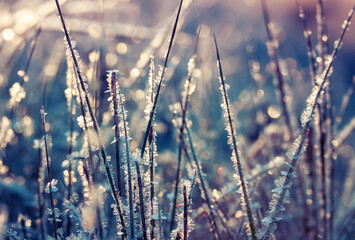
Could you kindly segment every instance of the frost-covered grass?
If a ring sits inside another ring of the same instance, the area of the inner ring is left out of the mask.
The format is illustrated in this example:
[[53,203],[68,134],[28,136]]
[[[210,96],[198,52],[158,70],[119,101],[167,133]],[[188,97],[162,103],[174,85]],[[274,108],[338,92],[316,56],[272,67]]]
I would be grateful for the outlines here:
[[0,99],[2,106],[0,110],[0,238],[9,239],[312,239],[352,239],[355,235],[354,137],[355,119],[353,111],[355,79],[353,70],[344,66],[355,59],[354,45],[346,39],[354,36],[350,27],[355,7],[342,17],[344,22],[334,32],[328,1],[318,0],[312,5],[303,1],[295,1],[294,7],[278,6],[290,15],[282,20],[270,1],[158,1],[144,2],[132,1],[36,0],[31,4],[20,0],[0,2]]

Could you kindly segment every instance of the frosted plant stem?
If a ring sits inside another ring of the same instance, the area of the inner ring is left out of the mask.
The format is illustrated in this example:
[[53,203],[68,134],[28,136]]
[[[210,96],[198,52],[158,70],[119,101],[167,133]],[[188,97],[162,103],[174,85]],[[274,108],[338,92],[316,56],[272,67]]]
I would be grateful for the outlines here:
[[[96,182],[96,178],[94,172],[93,155],[91,146],[92,146],[90,137],[89,136],[88,125],[86,117],[86,113],[79,84],[77,75],[78,74],[74,73],[75,75],[76,83],[78,91],[79,100],[80,100],[81,113],[83,118],[84,126],[83,130],[87,140],[89,157],[89,163],[88,174],[86,175],[89,186],[89,191],[92,191],[91,184],[91,180],[89,176],[90,173],[93,181],[94,182]],[[99,206],[97,204],[96,209],[96,224],[98,229],[99,235],[102,239],[103,232],[103,229],[101,217],[101,214]],[[86,164],[86,160],[82,161]],[[92,197],[97,198],[97,195]]]
[[[72,98],[70,102],[69,113],[69,135],[68,152],[67,156],[69,164],[68,169],[69,174],[68,191],[68,196],[67,200],[70,201],[72,188],[72,180],[71,176],[72,168],[71,157],[73,146],[73,130],[74,126],[73,122],[73,111],[72,113],[74,99],[72,95]],[[67,234],[69,237],[71,230],[71,220],[69,212],[68,211],[67,222]]]
[[294,140],[293,135],[293,134],[289,111],[288,111],[286,103],[286,96],[284,88],[284,81],[281,72],[277,50],[277,46],[275,46],[276,42],[276,40],[272,34],[270,27],[271,25],[270,17],[267,8],[265,1],[266,0],[261,0],[262,7],[262,11],[265,25],[268,41],[267,46],[269,51],[269,55],[274,65],[274,73],[276,81],[276,86],[278,89],[280,98],[280,102],[282,111],[289,136],[290,141]]
[[188,208],[187,200],[186,185],[184,185],[183,190],[184,207],[184,214],[183,212],[184,217],[184,225],[183,240],[187,240],[188,224],[188,212],[186,211],[188,211],[187,207]]
[[219,52],[215,35],[214,36],[214,40],[216,49],[217,59],[217,65],[219,69],[221,88],[222,95],[224,104],[224,111],[225,109],[227,119],[226,120],[227,129],[231,139],[231,145],[235,159],[234,159],[233,163],[237,171],[239,179],[242,189],[242,197],[245,204],[245,208],[248,218],[250,231],[252,239],[257,240],[255,226],[253,222],[253,218],[250,203],[246,182],[244,178],[244,173],[243,171],[238,148],[237,144],[236,133],[235,127],[233,123],[231,111],[230,109],[228,96],[221,64]]
[[99,127],[91,105],[88,92],[85,86],[81,71],[73,49],[71,40],[68,32],[66,26],[60,7],[58,0],[55,0],[57,8],[63,28],[65,35],[69,48],[75,68],[75,72],[77,73],[79,80],[81,86],[85,94],[85,100],[87,104],[89,112],[93,122],[94,129],[98,137],[100,152],[105,168],[106,174],[111,190],[114,200],[120,216],[122,216],[121,221],[123,232],[125,232],[125,224],[124,222],[120,204],[114,182],[107,160],[107,158],[103,142],[101,136]]
[[[318,104],[319,122],[319,128],[320,138],[319,142],[320,148],[321,172],[322,199],[322,221],[323,225],[322,229],[323,233],[323,238],[326,240],[328,239],[327,233],[328,229],[327,212],[327,188],[326,184],[327,172],[326,173],[327,163],[326,154],[327,140],[326,142],[327,134],[327,114],[328,108],[327,106],[332,104],[328,101],[327,93],[323,105]],[[329,47],[327,27],[324,5],[322,0],[318,0],[316,7],[316,12],[318,35],[318,40],[320,52],[321,61],[320,68],[320,73],[324,72],[325,66],[326,56],[329,51]],[[331,81],[328,81],[328,86],[325,87],[325,91],[328,92],[331,91]]]
[[301,18],[304,34],[304,36],[307,42],[307,53],[309,60],[310,64],[310,68],[311,76],[313,84],[317,84],[315,83],[316,71],[316,63],[315,58],[313,55],[313,50],[314,52],[311,36],[311,32],[308,25],[305,13],[303,8],[299,2],[299,0],[295,0],[298,7],[299,14],[300,20]]
[[[39,160],[37,169],[38,175],[38,205],[40,225],[41,236],[43,240],[45,240],[46,239],[45,234],[44,224],[43,215],[43,210],[44,206],[42,196],[43,198],[42,194],[43,190],[41,186],[43,183],[44,179],[41,179],[41,173],[43,169],[42,162],[42,157],[41,153],[42,149],[39,145],[38,150],[38,160]],[[42,139],[41,138],[41,131],[38,131],[38,140]]]
[[150,177],[150,201],[151,213],[151,218],[150,222],[151,226],[151,239],[154,239],[154,235],[155,221],[152,217],[154,214],[154,197],[155,193],[154,174],[154,163],[155,165],[154,157],[155,159],[154,152],[155,151],[154,144],[154,129],[152,125],[150,132],[149,141],[150,147],[149,151],[149,155],[150,163],[149,161]]
[[[134,218],[133,205],[133,189],[132,178],[131,167],[130,154],[129,139],[127,127],[127,122],[126,118],[125,111],[123,104],[122,94],[121,93],[119,88],[118,90],[118,97],[119,105],[121,106],[122,118],[123,127],[125,143],[125,151],[127,164],[128,180],[128,196],[129,206],[130,224],[131,238],[135,238]],[[116,72],[112,72],[113,77],[117,74],[113,74]]]
[[142,225],[143,235],[143,239],[146,240],[148,239],[147,234],[146,218],[145,217],[144,196],[142,180],[141,173],[138,161],[135,161],[135,167],[136,167],[138,183],[139,187],[139,192],[140,206]]
[[324,72],[325,66],[325,58],[328,53],[329,49],[329,43],[327,27],[325,12],[323,0],[317,0],[316,11],[317,24],[318,34],[318,41],[320,45],[320,53],[322,61],[320,70]]
[[[149,164],[150,186],[150,221],[150,227],[151,232],[150,235],[150,239],[154,239],[155,237],[154,232],[156,224],[155,218],[154,220],[153,217],[155,213],[154,209],[155,209],[154,205],[155,189],[155,181],[154,177],[155,169],[155,164],[156,142],[154,128],[154,124],[152,124],[149,131],[148,141],[149,143],[149,154],[148,152],[149,160]],[[154,94],[155,86],[155,74],[154,72],[155,68],[154,61],[154,57],[151,57],[150,71],[148,88],[148,93],[150,90],[150,96],[148,96],[148,101],[147,105],[152,104],[154,104],[154,98],[155,92]]]
[[142,144],[141,151],[141,158],[145,157],[144,156],[145,149],[149,134],[149,131],[153,122],[158,101],[159,97],[159,95],[162,84],[166,70],[168,61],[172,47],[176,31],[179,18],[183,1],[184,0],[180,0],[180,4],[178,10],[177,16],[175,21],[170,40],[168,49],[165,60],[160,78],[157,89],[155,97],[153,106],[149,114],[149,118],[147,126],[145,132]]
[[302,126],[303,126],[301,133],[294,143],[295,149],[293,153],[292,151],[291,162],[283,179],[280,187],[281,191],[279,194],[275,193],[274,197],[276,198],[267,216],[264,220],[266,219],[263,231],[262,238],[264,240],[269,239],[272,237],[271,235],[276,228],[274,227],[275,221],[279,221],[275,216],[280,212],[289,188],[291,187],[291,181],[294,176],[295,168],[301,153],[302,153],[304,144],[313,118],[314,111],[318,102],[321,101],[321,97],[323,93],[326,83],[331,71],[334,61],[350,23],[352,17],[354,12],[355,6],[354,6],[349,13],[349,15],[338,42],[332,54],[330,61],[326,66],[324,73],[322,73],[322,77],[318,87],[314,89],[310,96],[311,100],[304,113],[302,121],[303,122]]
[[[71,70],[70,65],[68,62],[68,67],[67,72],[68,70],[67,83],[68,88],[70,91],[70,95],[66,96],[67,97],[68,105],[68,109],[69,129],[68,150],[67,158],[68,162],[68,170],[69,174],[68,183],[68,193],[67,200],[70,201],[72,193],[72,178],[71,174],[72,170],[72,164],[71,157],[73,149],[73,141],[74,123],[74,119],[73,121],[74,116],[73,112],[75,99],[74,98],[72,89],[74,88],[75,84],[73,80],[70,76]],[[69,236],[71,232],[71,219],[69,211],[68,210],[67,219],[67,225],[66,232],[67,236]]]
[[[313,86],[317,85],[316,79],[317,73],[315,57],[314,58],[313,51],[314,51],[312,42],[311,37],[311,32],[307,22],[305,13],[301,5],[298,0],[296,0],[296,5],[297,3],[300,18],[303,26],[304,36],[307,42],[307,52],[310,64],[310,70],[312,81]],[[310,173],[309,175],[311,179],[313,205],[312,210],[312,214],[315,218],[316,226],[316,231],[315,236],[319,235],[318,234],[318,226],[319,228],[318,219],[318,214],[317,210],[318,202],[315,196],[316,192],[315,184],[316,180],[316,173],[314,170],[314,163],[315,165],[313,154],[313,134],[310,134],[309,141],[311,143],[308,149],[308,159],[310,159]],[[313,132],[313,126],[310,126],[310,132],[314,133]],[[318,111],[320,111],[320,107],[318,104]],[[297,174],[299,175],[299,171]]]
[[50,199],[51,211],[52,211],[53,225],[54,236],[56,240],[58,239],[57,227],[56,216],[54,201],[52,190],[52,181],[50,173],[50,161],[49,156],[47,139],[47,135],[45,127],[45,114],[46,114],[44,109],[45,103],[45,99],[46,85],[45,83],[43,94],[43,103],[41,109],[42,128],[43,132],[44,140],[45,151],[46,165],[48,181]]
[[330,167],[330,177],[329,175],[330,180],[329,195],[330,195],[329,208],[329,215],[330,213],[329,222],[329,240],[333,240],[334,236],[334,225],[335,205],[335,178],[336,180],[335,164],[337,159],[337,155],[333,140],[334,138],[334,127],[333,123],[334,117],[333,119],[333,113],[331,113],[332,115],[330,118],[331,119],[330,130],[331,141],[330,142],[330,158],[331,162]]
[[207,188],[205,181],[203,177],[203,172],[198,161],[196,153],[194,148],[190,131],[188,126],[185,125],[186,130],[189,141],[190,147],[192,154],[197,170],[197,171],[203,192],[205,200],[206,200],[209,211],[210,218],[211,220],[212,228],[214,231],[214,236],[216,239],[220,239],[220,235],[218,229],[214,213],[215,213],[213,204],[208,193]]
[[120,131],[119,122],[118,101],[117,103],[118,95],[117,97],[118,88],[117,90],[118,84],[118,80],[115,73],[113,72],[111,76],[111,91],[113,107],[114,126],[115,128],[115,150],[117,178],[117,184],[118,190],[120,197],[122,197],[122,193],[123,191],[121,181],[121,172],[120,145]]
[[189,63],[190,64],[189,68],[191,68],[188,74],[185,99],[184,104],[183,102],[184,106],[182,109],[181,119],[182,122],[179,129],[178,144],[179,142],[178,155],[178,160],[176,176],[175,181],[175,188],[174,192],[172,209],[170,223],[170,232],[173,230],[175,221],[176,208],[176,204],[178,191],[178,187],[181,175],[181,165],[183,145],[184,125],[185,127],[187,108],[189,99],[191,84],[192,77],[195,66],[196,54],[198,41],[199,37],[199,33],[198,33],[195,44],[194,53]]

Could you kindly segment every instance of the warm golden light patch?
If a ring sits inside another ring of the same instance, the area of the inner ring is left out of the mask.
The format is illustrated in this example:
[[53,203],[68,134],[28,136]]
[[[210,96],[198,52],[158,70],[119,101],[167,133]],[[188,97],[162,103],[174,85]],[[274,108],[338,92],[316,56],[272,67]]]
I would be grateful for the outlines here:
[[237,219],[242,217],[243,216],[243,212],[240,210],[238,210],[235,214],[235,218],[237,218]]
[[280,109],[276,106],[275,105],[271,105],[270,107],[269,105],[268,112],[267,110],[269,116],[274,119],[276,119],[280,117],[281,113]]
[[139,75],[140,74],[139,69],[135,68],[133,68],[130,72],[130,77],[133,78],[137,78]]
[[126,54],[128,50],[128,48],[127,44],[126,44],[122,42],[121,42],[117,44],[116,49],[117,53],[121,54],[122,55]]
[[118,61],[118,57],[114,54],[112,53],[108,53],[106,56],[105,60],[106,60],[107,65],[112,66],[116,65]]
[[8,28],[7,28],[3,30],[2,35],[3,39],[7,41],[10,41],[14,39],[16,35],[15,36],[15,32],[12,29]]

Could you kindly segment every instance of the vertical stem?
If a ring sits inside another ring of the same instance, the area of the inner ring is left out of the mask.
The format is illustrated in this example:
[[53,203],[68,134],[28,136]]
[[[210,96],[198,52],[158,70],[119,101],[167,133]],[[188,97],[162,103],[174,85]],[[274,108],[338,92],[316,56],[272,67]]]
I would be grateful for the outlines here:
[[150,179],[150,195],[151,215],[151,222],[150,220],[151,226],[151,239],[154,239],[154,235],[155,221],[153,218],[154,212],[154,196],[155,192],[154,185],[154,151],[155,151],[154,147],[154,143],[153,138],[154,138],[153,127],[151,127],[149,135],[149,142],[150,146],[149,153],[150,151],[149,155]]
[[187,240],[188,224],[188,214],[187,210],[188,212],[187,205],[188,205],[187,202],[186,185],[184,185],[183,190],[184,206],[184,229],[183,240]]
[[[41,174],[42,161],[42,157],[41,153],[42,149],[39,145],[38,147],[38,160],[39,160],[37,169],[38,175],[38,206],[40,226],[41,236],[42,238],[40,239],[44,240],[46,239],[45,234],[43,219],[43,208],[44,208],[42,200],[42,195],[41,182],[45,181],[43,180],[45,179],[41,179],[40,173]],[[41,137],[40,138],[41,134],[39,130],[38,134],[39,134],[38,140],[40,141]]]
[[180,4],[178,10],[177,16],[174,25],[171,36],[171,38],[165,60],[164,64],[158,85],[156,95],[155,95],[153,107],[149,115],[149,119],[145,132],[141,149],[141,158],[143,158],[148,137],[150,128],[152,124],[156,109],[160,91],[166,69],[172,46],[176,32],[178,21],[180,14],[183,1],[184,0],[180,0]]
[[69,48],[77,75],[79,79],[80,84],[85,94],[85,99],[89,112],[91,118],[93,122],[94,129],[97,135],[99,144],[100,152],[105,168],[106,174],[115,203],[119,213],[122,226],[124,233],[125,231],[125,225],[119,200],[112,175],[107,160],[107,158],[103,142],[101,136],[99,127],[92,107],[90,101],[88,92],[85,86],[84,81],[74,50],[69,34],[67,30],[65,22],[61,10],[58,0],[55,0],[57,8],[63,28],[65,35]]
[[[89,158],[89,167],[85,167],[88,169],[88,173],[90,173],[93,181],[96,182],[96,178],[94,173],[93,154],[91,149],[92,143],[91,145],[91,140],[89,136],[88,125],[86,117],[86,113],[79,84],[76,73],[74,73],[75,75],[76,83],[78,91],[79,99],[80,101],[81,113],[83,117],[84,126],[83,130],[85,134],[88,146]],[[97,204],[96,209],[96,223],[98,230],[99,234],[102,238],[103,232],[103,228],[101,219],[101,215],[99,206]],[[89,190],[92,191],[91,186],[91,180],[88,174],[87,175],[87,179],[89,186]],[[86,160],[82,161],[86,164]]]
[[[175,221],[176,205],[178,189],[178,185],[180,180],[181,162],[182,158],[183,142],[184,128],[186,121],[187,106],[188,106],[190,87],[191,87],[191,83],[193,72],[194,70],[192,65],[191,68],[191,72],[189,72],[188,77],[188,82],[186,90],[185,100],[183,104],[184,104],[184,107],[182,107],[182,121],[181,125],[179,129],[179,135],[178,140],[179,144],[178,153],[178,160],[177,171],[175,181],[175,188],[174,193],[172,210],[170,222],[170,232],[173,230]],[[200,28],[196,39],[193,57],[190,59],[192,60],[191,64],[195,65],[196,54],[197,50],[197,46],[199,37],[200,30]]]
[[118,83],[118,79],[115,72],[112,72],[111,84],[111,88],[112,96],[114,116],[115,134],[115,141],[116,159],[117,179],[118,192],[120,196],[121,198],[122,196],[121,173],[120,146],[120,135],[119,118],[117,96],[118,89],[117,88]]
[[44,136],[45,152],[46,162],[47,172],[49,187],[50,201],[52,214],[53,222],[54,236],[56,240],[58,239],[57,226],[54,201],[52,190],[52,181],[50,173],[50,162],[48,148],[47,139],[47,135],[45,127],[45,112],[44,110],[45,98],[46,84],[44,88],[43,98],[43,102],[41,110],[42,125],[43,135]]
[[144,193],[143,186],[142,182],[140,169],[138,161],[135,161],[135,167],[136,167],[138,183],[139,187],[139,191],[140,207],[142,224],[143,232],[143,239],[145,240],[149,239],[147,237],[147,231],[145,215],[144,198]]
[[272,34],[270,27],[271,23],[270,18],[265,1],[266,0],[261,0],[263,16],[268,40],[267,46],[268,48],[270,57],[274,65],[274,71],[275,69],[274,76],[275,74],[276,84],[279,92],[280,98],[280,102],[282,111],[289,136],[289,138],[292,142],[293,138],[293,133],[292,128],[289,111],[288,111],[286,103],[287,101],[285,92],[284,87],[284,81],[281,72],[277,50],[277,48],[275,45],[276,40]]
[[[69,174],[68,193],[68,200],[69,202],[71,197],[72,183],[72,178],[71,174],[72,170],[71,156],[73,147],[73,130],[74,126],[73,122],[73,108],[74,98],[72,94],[71,98],[72,98],[70,103],[69,114],[69,138],[68,151],[67,158],[69,163],[68,170]],[[71,230],[71,220],[69,212],[68,211],[67,220],[67,234],[69,237]]]
[[256,231],[251,210],[249,197],[242,167],[239,154],[233,121],[232,120],[232,115],[230,110],[229,101],[225,84],[224,79],[221,62],[216,39],[214,34],[214,39],[215,43],[217,58],[217,64],[219,68],[221,86],[223,91],[222,92],[224,100],[225,106],[225,110],[227,114],[227,119],[230,130],[230,136],[232,140],[232,144],[233,152],[236,161],[234,164],[236,165],[236,169],[238,173],[239,179],[242,189],[242,197],[245,203],[245,206],[249,222],[249,226],[251,233],[252,238],[255,240],[257,239],[256,235]]

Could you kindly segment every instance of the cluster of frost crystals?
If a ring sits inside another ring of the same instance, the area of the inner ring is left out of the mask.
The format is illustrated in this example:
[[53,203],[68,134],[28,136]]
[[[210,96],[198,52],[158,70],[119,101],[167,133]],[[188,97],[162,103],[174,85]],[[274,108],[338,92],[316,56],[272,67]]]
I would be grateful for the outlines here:
[[147,123],[149,120],[149,115],[152,110],[154,102],[155,94],[155,88],[157,84],[157,80],[155,76],[155,69],[154,56],[151,56],[150,59],[150,67],[148,81],[146,89],[146,106],[144,112],[146,114],[145,118]]
[[[196,68],[196,55],[192,56],[194,57],[191,57],[188,63],[188,76],[184,84],[184,90],[182,93],[182,99],[186,99],[184,100],[185,102],[188,96],[186,95],[191,95],[195,90],[196,89],[196,85],[192,83],[192,79],[193,77],[194,71]],[[186,104],[184,101],[183,104]]]
[[118,76],[119,72],[118,70],[111,70],[107,72],[107,76],[108,88],[107,92],[111,93],[108,99],[108,100],[110,103],[110,107],[112,116],[118,117],[118,113],[119,115],[121,110],[122,109],[118,108],[118,103],[119,99],[117,98],[119,94],[119,87],[117,81]]
[[6,230],[5,235],[8,239],[15,240],[20,240],[22,239],[20,235],[18,235],[18,233],[16,231],[9,227],[7,227]]
[[4,116],[3,116],[0,123],[0,148],[5,148],[7,145],[12,139],[14,135],[14,133],[11,127],[11,120]]
[[89,198],[90,194],[89,183],[86,174],[88,170],[84,165],[83,161],[80,161],[79,162],[77,168],[77,172],[82,182],[83,190],[84,200],[87,202],[89,202]]
[[[133,155],[134,159],[143,165],[147,170],[142,172],[143,191],[144,197],[147,201],[145,205],[145,219],[151,219],[152,224],[147,224],[147,233],[155,237],[159,235],[158,228],[158,224],[155,224],[155,220],[152,217],[158,213],[158,201],[156,193],[158,189],[157,185],[158,179],[156,173],[155,175],[156,170],[158,153],[157,151],[156,138],[157,134],[155,130],[157,126],[153,115],[151,126],[149,130],[148,140],[148,144],[146,144],[143,158],[140,158],[140,152],[137,148]],[[145,115],[145,124],[147,125],[150,119],[150,115],[153,109],[154,103],[156,95],[155,91],[163,72],[163,68],[161,66],[158,75],[155,74],[155,69],[154,56],[150,56],[150,67],[148,81],[146,87],[146,106],[144,111]]]
[[[156,92],[159,85],[159,83],[161,87],[164,86],[164,74],[167,68],[162,67],[164,66],[159,65],[158,68],[159,66],[158,74],[155,75],[155,67],[154,60],[152,57],[150,67],[148,83],[147,90],[146,100],[147,103],[144,111],[145,115],[146,124],[145,129],[150,120],[150,118],[153,110],[156,111],[154,108],[155,100],[156,96]],[[152,116],[153,117],[153,121],[155,116],[155,111]]]
[[[132,180],[134,177],[135,172],[131,160],[130,147],[130,143],[131,139],[129,133],[129,128],[127,118],[127,112],[124,107],[125,100],[125,96],[121,92],[118,84],[117,83],[117,76],[119,72],[116,70],[111,70],[113,71],[108,71],[107,80],[109,87],[110,96],[108,100],[111,104],[111,112],[114,117],[118,117],[119,125],[118,131],[123,134],[120,134],[120,139],[119,139],[122,144],[121,152],[124,172],[126,188],[128,192],[127,196],[128,210],[125,212],[128,212],[127,217],[130,221],[127,227],[131,229],[130,232],[130,236],[134,236],[135,232],[133,200],[133,184]],[[118,207],[115,203],[111,207],[113,208],[118,223],[120,224],[119,214]],[[113,172],[110,158],[108,158],[105,166],[103,166],[111,172]],[[118,235],[124,234],[118,230]],[[119,140],[115,138],[113,142],[117,141]],[[121,227],[117,227],[117,229],[122,229]],[[123,204],[117,203],[121,205]]]
[[16,82],[15,82],[9,90],[10,96],[10,98],[8,104],[10,108],[16,107],[21,101],[22,99],[26,97],[26,93],[24,88],[20,83]]
[[302,127],[305,127],[308,122],[312,119],[314,110],[314,107],[316,103],[318,92],[320,91],[320,87],[317,85],[316,84],[313,88],[311,93],[307,99],[307,104],[306,108],[303,112],[301,116],[301,123]]
[[67,62],[66,83],[67,87],[64,92],[67,100],[67,104],[68,112],[73,114],[74,116],[75,114],[76,109],[75,108],[75,104],[73,104],[73,98],[76,93],[75,87],[76,85],[75,72],[74,74],[72,62],[69,54],[68,53],[69,50],[67,50]]
[[[176,103],[169,105],[169,108],[172,113],[173,113],[174,117],[172,121],[173,124],[176,129],[179,130],[179,129],[182,125],[182,118],[181,107],[180,103],[176,102],[178,103]],[[185,116],[185,126],[189,128],[192,126],[193,122],[191,120],[187,120]]]
[[[73,56],[71,53],[71,49],[65,37],[64,39],[65,45],[66,45],[66,49],[67,63],[68,69],[72,69],[71,77],[72,77],[74,82],[72,85],[74,86],[73,93],[77,92],[76,81],[79,81],[79,78],[78,74],[80,74],[83,81],[84,88],[82,92],[85,92],[81,94],[88,94],[88,81],[87,79],[82,72],[80,68],[81,62],[81,60],[79,52],[75,49],[76,45],[76,41],[71,40],[72,49],[74,54],[75,59],[78,65],[76,69],[73,58]],[[81,101],[77,100],[78,104]],[[78,84],[82,87],[81,83]]]
[[[308,140],[304,138],[304,137],[301,133],[295,140],[292,145],[292,147],[290,151],[286,153],[286,155],[292,162],[292,160],[296,160],[300,158],[307,148],[308,144]],[[287,162],[286,163],[287,165]]]
[[73,223],[74,223],[78,226],[81,227],[81,211],[80,207],[76,206],[77,205],[79,201],[79,197],[77,193],[73,193],[70,197],[70,199],[64,199],[64,203],[63,204],[65,208],[66,208]]
[[306,137],[308,132],[307,129],[304,129],[297,139],[294,142],[291,151],[287,153],[287,155],[291,161],[290,163],[286,161],[285,164],[288,170],[284,171],[285,170],[281,171],[281,175],[275,182],[276,187],[272,191],[272,199],[269,204],[269,209],[267,213],[265,218],[262,220],[263,224],[263,228],[258,233],[259,237],[263,239],[267,239],[271,238],[276,227],[277,222],[282,219],[276,216],[281,212],[285,210],[284,204],[289,203],[289,190],[292,184],[293,178],[296,178],[295,170],[296,164],[298,160],[302,155],[306,149],[307,145]]
[[47,208],[45,211],[45,212],[48,216],[48,221],[53,222],[53,218],[55,217],[55,221],[57,222],[61,222],[62,220],[60,219],[61,213],[61,211],[57,208],[55,206],[54,210],[54,214],[51,208]]
[[[269,239],[273,237],[273,233],[277,227],[277,223],[283,218],[278,217],[278,213],[285,210],[284,204],[287,204],[289,201],[289,190],[291,186],[291,182],[285,185],[286,178],[292,178],[296,177],[294,170],[290,173],[285,171],[281,171],[281,176],[275,180],[275,188],[271,192],[273,193],[271,201],[269,203],[269,209],[262,221],[263,226],[258,233],[258,238],[263,239]],[[283,198],[282,202],[280,202],[280,198]]]
[[[175,229],[172,231],[170,236],[171,240],[176,239],[182,239],[184,232],[184,193],[183,189],[185,186],[186,190],[187,201],[192,189],[191,187],[192,183],[191,180],[181,180],[178,186],[177,203],[176,201],[177,207],[177,212],[175,217],[177,225]],[[195,225],[195,223],[191,216],[191,210],[189,207],[188,201],[187,204],[187,223],[187,236],[192,231]]]
[[251,237],[250,219],[248,219],[248,214],[247,212],[250,207],[246,201],[249,196],[247,187],[247,183],[242,175],[244,174],[241,162],[240,156],[242,155],[238,146],[237,134],[236,130],[235,119],[233,111],[230,109],[230,105],[228,96],[228,92],[227,92],[230,87],[229,85],[224,83],[225,79],[219,78],[221,84],[220,88],[219,88],[222,94],[223,102],[221,105],[222,110],[224,111],[223,116],[225,120],[225,128],[228,134],[228,144],[232,152],[231,160],[235,169],[235,173],[233,176],[237,182],[237,186],[245,186],[238,189],[237,191],[241,196],[241,206],[243,210],[243,215],[246,219],[245,224],[248,236]]
[[48,193],[52,192],[53,193],[57,192],[58,190],[57,186],[58,182],[58,180],[54,179],[52,179],[51,182],[48,182],[45,188],[45,192]]

